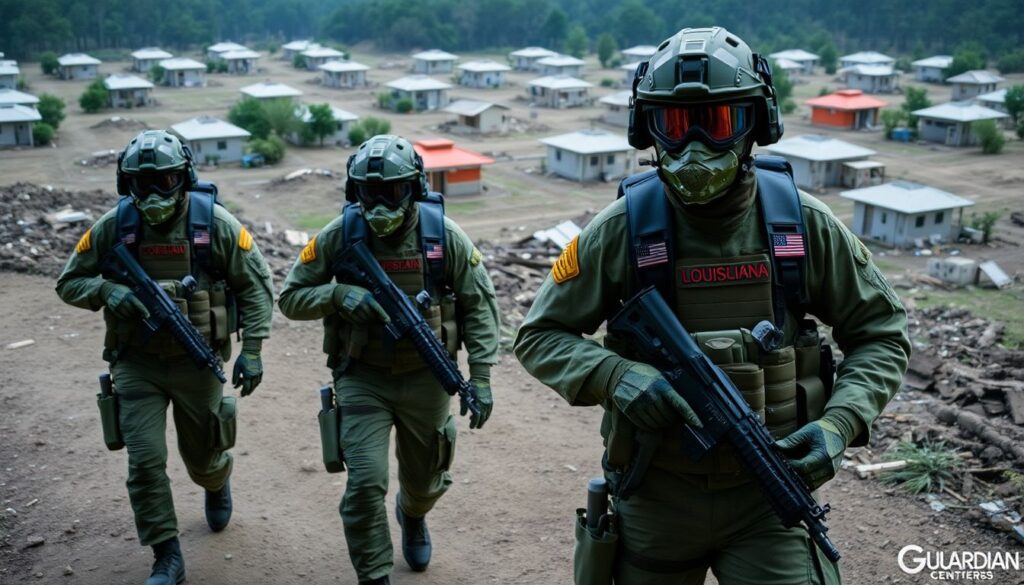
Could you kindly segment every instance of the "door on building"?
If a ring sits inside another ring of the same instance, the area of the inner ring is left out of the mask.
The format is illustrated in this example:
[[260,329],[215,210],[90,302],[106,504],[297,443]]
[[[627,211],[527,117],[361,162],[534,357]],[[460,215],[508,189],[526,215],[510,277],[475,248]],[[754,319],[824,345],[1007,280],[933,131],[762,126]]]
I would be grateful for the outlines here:
[[436,192],[445,193],[447,189],[446,180],[445,182],[446,174],[442,171],[433,171],[428,173],[428,181],[431,190]]
[[870,230],[871,230],[873,222],[874,208],[872,205],[865,205],[861,233],[865,237],[874,237]]
[[951,125],[947,126],[946,139],[945,144],[952,146],[957,146],[959,142],[959,136],[958,127],[955,123]]

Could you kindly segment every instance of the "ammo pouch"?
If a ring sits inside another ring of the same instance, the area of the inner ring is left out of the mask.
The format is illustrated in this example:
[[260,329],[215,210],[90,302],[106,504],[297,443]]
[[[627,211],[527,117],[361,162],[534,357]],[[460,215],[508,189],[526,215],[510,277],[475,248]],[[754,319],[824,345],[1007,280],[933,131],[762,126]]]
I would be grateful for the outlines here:
[[442,296],[440,300],[441,328],[441,340],[447,351],[451,356],[455,356],[461,344],[461,328],[457,313],[455,294],[450,293]]
[[608,525],[608,529],[599,536],[594,535],[587,527],[586,508],[578,508],[576,512],[575,532],[574,569],[574,585],[611,585],[613,581],[614,569],[618,545],[618,535],[615,529],[614,515]]
[[107,448],[112,451],[120,450],[125,446],[123,440],[119,424],[118,399],[111,382],[109,374],[102,374],[100,378],[101,391],[97,395],[97,403],[99,410],[104,442]]
[[796,375],[796,395],[797,417],[801,425],[820,419],[824,412],[825,406],[830,397],[835,365],[832,357],[831,348],[816,328],[802,328],[794,344]]
[[210,449],[220,452],[229,450],[235,445],[237,424],[237,399],[232,396],[223,396],[217,410],[211,411],[209,432],[211,438]]
[[322,450],[322,457],[325,468],[328,473],[336,473],[345,471],[344,459],[340,441],[341,415],[340,407],[336,405],[329,410],[319,410],[318,419]]

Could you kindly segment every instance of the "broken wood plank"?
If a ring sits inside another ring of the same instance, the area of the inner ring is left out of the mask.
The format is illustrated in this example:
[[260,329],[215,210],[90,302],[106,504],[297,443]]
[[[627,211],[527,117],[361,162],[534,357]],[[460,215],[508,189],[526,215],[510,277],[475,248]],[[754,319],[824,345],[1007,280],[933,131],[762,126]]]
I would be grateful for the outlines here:
[[884,471],[891,471],[905,468],[909,463],[905,460],[899,460],[895,461],[885,462],[879,463],[856,465],[855,470],[861,479],[865,479],[871,475],[872,473]]

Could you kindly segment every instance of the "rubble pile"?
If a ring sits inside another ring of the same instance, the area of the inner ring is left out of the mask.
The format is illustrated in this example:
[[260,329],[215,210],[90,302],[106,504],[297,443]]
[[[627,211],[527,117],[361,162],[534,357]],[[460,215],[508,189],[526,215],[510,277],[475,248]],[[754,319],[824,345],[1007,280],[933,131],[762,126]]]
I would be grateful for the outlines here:
[[91,126],[92,129],[106,129],[129,130],[145,130],[151,127],[144,122],[135,119],[118,116],[112,116],[101,121]]

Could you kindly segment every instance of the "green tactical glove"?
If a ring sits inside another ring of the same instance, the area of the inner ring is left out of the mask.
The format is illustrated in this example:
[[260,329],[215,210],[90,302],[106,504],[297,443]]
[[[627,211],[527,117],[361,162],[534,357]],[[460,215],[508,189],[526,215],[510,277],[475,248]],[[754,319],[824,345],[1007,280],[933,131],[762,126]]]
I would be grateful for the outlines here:
[[390,318],[384,310],[376,301],[367,289],[354,285],[338,284],[332,293],[332,300],[340,316],[345,320],[353,324],[366,324],[372,322],[390,322]]
[[107,281],[100,286],[100,295],[106,305],[114,315],[123,320],[146,319],[150,317],[150,313],[142,302],[127,286]]
[[614,403],[639,431],[657,431],[681,422],[697,427],[703,426],[698,417],[683,397],[678,394],[656,368],[642,363],[634,363],[624,373],[615,387],[612,396]]
[[788,436],[775,442],[792,467],[799,473],[812,491],[817,489],[836,475],[841,465],[844,451],[848,444],[848,440],[841,429],[842,425],[834,422],[827,416],[807,424]]
[[232,383],[235,388],[241,387],[240,395],[244,397],[252,393],[262,380],[263,368],[260,353],[262,343],[260,339],[245,339],[242,345],[242,350],[235,362],[232,377]]
[[[489,418],[493,409],[493,400],[490,383],[490,367],[486,365],[470,364],[470,382],[476,390],[477,398],[477,404],[480,411],[479,415],[472,415],[470,421],[470,429],[480,429]],[[468,411],[468,407],[464,401],[460,401],[460,416],[464,416]]]

